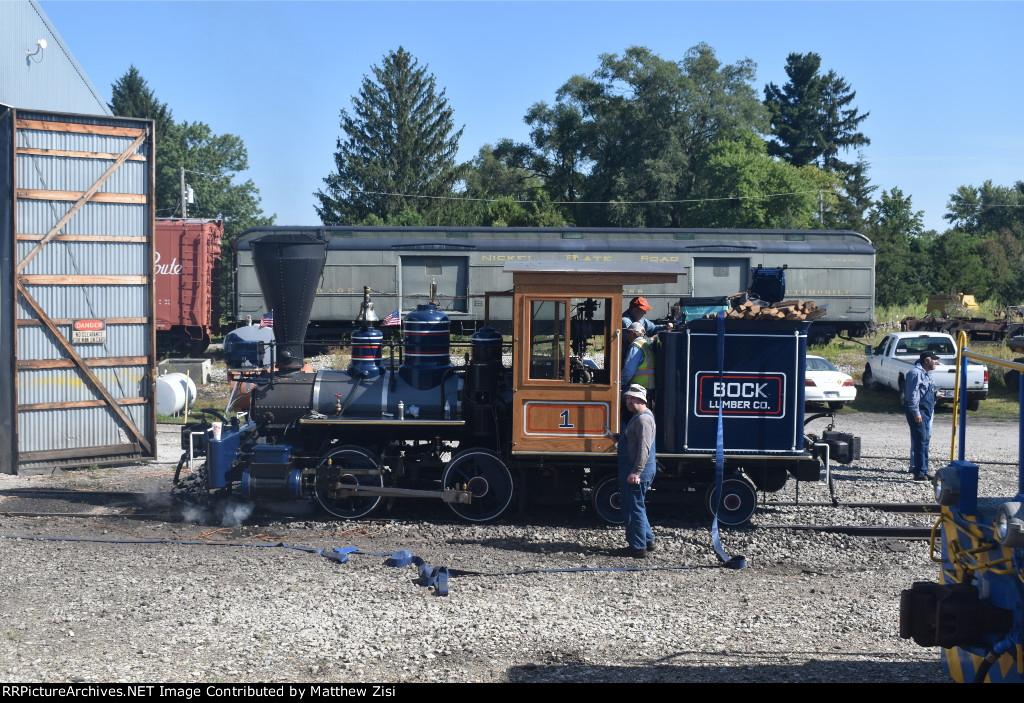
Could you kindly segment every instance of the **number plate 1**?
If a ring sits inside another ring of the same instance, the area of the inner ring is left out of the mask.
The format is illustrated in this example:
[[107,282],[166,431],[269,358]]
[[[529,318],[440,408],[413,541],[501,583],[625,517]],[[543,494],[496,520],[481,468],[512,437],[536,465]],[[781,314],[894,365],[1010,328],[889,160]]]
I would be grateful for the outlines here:
[[524,434],[534,436],[591,437],[603,437],[608,435],[610,408],[607,403],[594,402],[584,403],[567,403],[536,401],[527,401],[524,408]]

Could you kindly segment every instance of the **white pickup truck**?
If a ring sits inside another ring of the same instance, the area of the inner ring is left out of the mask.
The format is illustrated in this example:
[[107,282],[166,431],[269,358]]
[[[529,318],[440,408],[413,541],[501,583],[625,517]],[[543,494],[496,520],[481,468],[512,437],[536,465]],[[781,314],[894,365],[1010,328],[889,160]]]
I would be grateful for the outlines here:
[[[939,356],[940,360],[932,375],[937,391],[937,402],[952,402],[957,381],[956,358],[956,347],[953,338],[949,334],[929,332],[903,332],[888,334],[875,348],[865,347],[867,358],[863,378],[863,386],[868,389],[873,386],[886,387],[898,392],[902,404],[904,400],[906,373],[913,368],[922,352],[929,351]],[[980,364],[968,363],[966,404],[969,410],[977,410],[981,401],[988,396],[988,368]]]

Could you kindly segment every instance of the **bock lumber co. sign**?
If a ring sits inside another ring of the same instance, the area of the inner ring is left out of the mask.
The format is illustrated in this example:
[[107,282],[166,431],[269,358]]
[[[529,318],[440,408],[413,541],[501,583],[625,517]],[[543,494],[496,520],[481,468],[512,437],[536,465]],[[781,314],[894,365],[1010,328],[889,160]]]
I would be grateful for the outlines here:
[[696,416],[717,416],[720,404],[723,415],[757,417],[781,417],[784,413],[785,374],[739,373],[725,373],[720,380],[718,372],[697,372],[696,377]]
[[72,344],[101,344],[106,342],[106,326],[104,320],[93,319],[73,320],[72,327],[72,336],[71,340]]

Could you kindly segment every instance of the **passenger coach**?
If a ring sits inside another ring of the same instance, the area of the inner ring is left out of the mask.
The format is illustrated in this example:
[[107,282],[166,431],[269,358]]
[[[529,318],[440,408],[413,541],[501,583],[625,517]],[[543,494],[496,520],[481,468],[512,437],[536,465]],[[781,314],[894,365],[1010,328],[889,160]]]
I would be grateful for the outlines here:
[[[811,343],[823,342],[839,333],[857,336],[865,333],[873,322],[875,249],[869,239],[853,231],[680,229],[374,227],[268,227],[249,229],[236,241],[236,320],[257,319],[266,311],[252,264],[250,240],[270,234],[307,234],[328,240],[327,264],[313,305],[307,341],[336,340],[349,331],[358,315],[365,285],[371,284],[378,310],[406,312],[431,299],[429,287],[436,282],[440,306],[456,331],[473,331],[483,323],[486,292],[511,290],[512,278],[503,268],[509,262],[593,262],[637,270],[654,263],[681,264],[684,272],[677,284],[647,284],[623,280],[625,298],[642,295],[652,304],[651,318],[665,317],[681,296],[706,297],[730,295],[749,288],[751,267],[786,267],[786,298],[812,299],[829,312],[811,327]],[[493,327],[508,333],[512,314],[509,301],[497,301],[489,312]]]

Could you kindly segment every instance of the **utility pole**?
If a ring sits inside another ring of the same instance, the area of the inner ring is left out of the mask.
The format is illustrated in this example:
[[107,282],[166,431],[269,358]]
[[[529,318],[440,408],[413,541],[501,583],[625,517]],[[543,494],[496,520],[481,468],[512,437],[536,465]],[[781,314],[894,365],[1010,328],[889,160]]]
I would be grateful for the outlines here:
[[185,183],[185,171],[184,167],[180,167],[180,192],[181,204],[182,218],[187,220],[186,184]]
[[187,205],[194,202],[194,193],[192,188],[185,183],[185,171],[184,167],[180,167],[180,191],[182,218],[187,220]]

